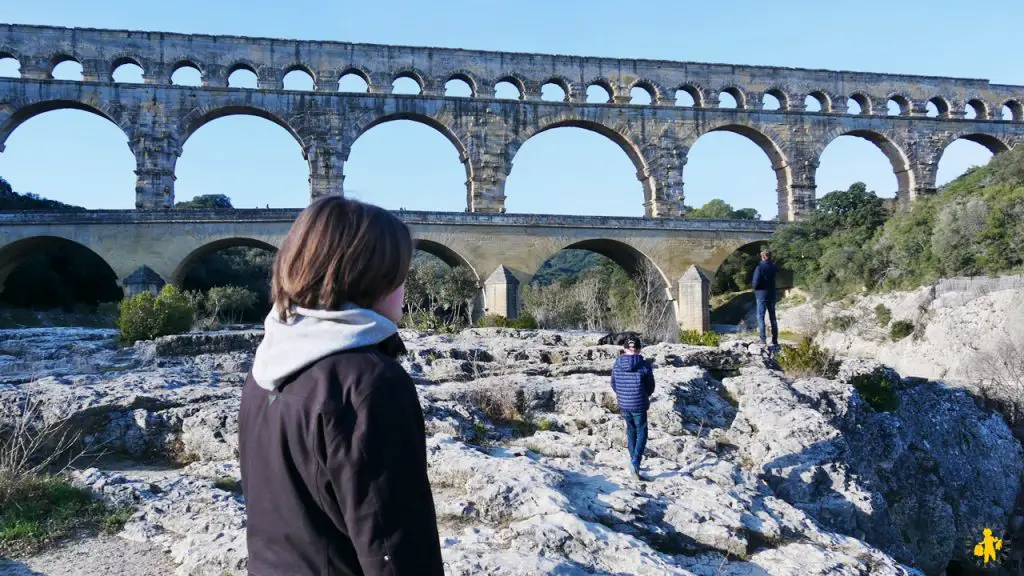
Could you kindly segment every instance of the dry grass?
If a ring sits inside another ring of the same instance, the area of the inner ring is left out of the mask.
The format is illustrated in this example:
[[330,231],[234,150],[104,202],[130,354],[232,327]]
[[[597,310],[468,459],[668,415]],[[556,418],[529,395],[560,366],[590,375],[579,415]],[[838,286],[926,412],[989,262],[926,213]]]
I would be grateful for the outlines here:
[[[70,421],[73,414],[69,400],[64,404],[46,412],[43,402],[27,394],[22,394],[14,401],[6,401],[0,408],[0,502],[6,502],[23,484],[48,472],[79,443],[80,433],[71,430]],[[84,454],[80,452],[68,458],[58,473],[62,473]]]

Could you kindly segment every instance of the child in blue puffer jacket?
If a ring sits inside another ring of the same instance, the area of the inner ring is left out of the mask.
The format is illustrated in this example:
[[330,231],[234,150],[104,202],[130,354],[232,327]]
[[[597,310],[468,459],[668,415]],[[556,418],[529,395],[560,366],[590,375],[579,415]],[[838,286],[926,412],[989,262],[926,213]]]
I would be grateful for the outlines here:
[[631,335],[624,344],[622,354],[617,358],[612,370],[611,385],[616,395],[619,409],[626,422],[627,432],[627,445],[631,460],[631,470],[634,477],[640,479],[640,466],[647,439],[647,413],[651,396],[656,388],[652,369],[640,352],[642,345],[639,337]]

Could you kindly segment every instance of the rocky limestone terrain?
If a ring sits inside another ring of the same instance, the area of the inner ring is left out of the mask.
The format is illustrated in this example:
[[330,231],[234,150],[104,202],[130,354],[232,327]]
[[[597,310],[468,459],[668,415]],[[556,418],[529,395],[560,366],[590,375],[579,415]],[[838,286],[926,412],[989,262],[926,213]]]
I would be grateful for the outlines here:
[[[978,288],[937,291],[935,286],[927,286],[914,291],[854,296],[821,306],[809,303],[777,310],[780,329],[806,334],[816,334],[816,343],[849,356],[875,360],[892,367],[903,375],[942,380],[969,385],[990,375],[986,368],[1003,355],[1024,353],[1024,288],[992,289]],[[891,323],[903,320],[915,326],[913,335],[896,341],[890,335]],[[879,304],[891,311],[891,320],[882,326],[875,311]],[[851,324],[845,330],[829,325],[829,319],[849,317]],[[756,317],[750,316],[746,325],[756,326]]]
[[[402,332],[410,352],[402,362],[416,380],[428,430],[428,455],[446,569],[450,575],[790,575],[943,574],[951,562],[964,567],[971,562],[969,543],[983,525],[1001,528],[1024,520],[1013,515],[1024,458],[1006,423],[964,391],[921,380],[903,380],[895,371],[865,360],[844,360],[837,380],[814,378],[792,381],[740,341],[709,349],[662,343],[645,349],[658,382],[649,417],[651,428],[643,481],[629,476],[623,424],[607,380],[617,347],[596,345],[597,334],[474,328],[453,336]],[[120,348],[112,331],[80,329],[0,330],[0,403],[20,402],[27,394],[45,401],[47,419],[56,411],[70,414],[88,449],[105,455],[74,470],[74,481],[112,502],[135,505],[136,511],[118,536],[67,543],[65,549],[0,563],[0,574],[166,573],[219,576],[245,573],[244,505],[237,464],[237,414],[241,384],[262,333],[241,331],[184,335]],[[899,407],[890,412],[876,412],[849,382],[863,373],[886,379],[899,391]],[[129,569],[110,563],[124,557],[149,559]]]

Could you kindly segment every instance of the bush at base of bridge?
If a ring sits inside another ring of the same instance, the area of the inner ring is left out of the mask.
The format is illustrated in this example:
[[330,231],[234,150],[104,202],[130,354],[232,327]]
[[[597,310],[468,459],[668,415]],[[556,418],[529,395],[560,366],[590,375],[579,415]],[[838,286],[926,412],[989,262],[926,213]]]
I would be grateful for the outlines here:
[[531,329],[537,329],[537,321],[527,312],[522,312],[517,319],[512,319],[496,314],[489,314],[479,319],[477,323],[477,327],[499,327],[528,330]]
[[129,345],[141,340],[149,340],[160,336],[184,333],[191,329],[195,316],[195,309],[189,298],[172,285],[166,285],[156,297],[146,291],[123,300],[119,308],[118,325],[121,340]]

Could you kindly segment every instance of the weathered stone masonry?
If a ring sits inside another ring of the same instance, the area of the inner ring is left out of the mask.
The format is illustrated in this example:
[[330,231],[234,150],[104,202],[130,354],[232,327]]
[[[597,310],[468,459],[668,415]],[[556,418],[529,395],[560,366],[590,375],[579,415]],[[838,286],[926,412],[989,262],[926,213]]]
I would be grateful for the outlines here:
[[[702,134],[722,129],[748,136],[769,155],[777,177],[779,220],[795,220],[814,208],[816,167],[821,153],[832,140],[847,133],[875,142],[892,163],[903,202],[934,191],[938,161],[947,145],[960,137],[974,141],[997,153],[1014,146],[1024,133],[1024,87],[992,84],[985,80],[715,64],[492,52],[468,50],[18,25],[0,25],[0,56],[18,59],[22,78],[0,80],[0,151],[9,134],[31,116],[57,108],[79,108],[107,117],[124,129],[137,161],[136,207],[147,210],[170,208],[174,200],[174,167],[184,141],[207,121],[229,114],[255,114],[279,123],[297,139],[310,166],[310,198],[343,193],[344,165],[354,141],[373,125],[396,119],[416,120],[436,128],[453,142],[467,168],[467,211],[499,213],[504,209],[504,184],[517,149],[532,135],[561,125],[587,128],[611,138],[628,154],[643,185],[646,214],[653,217],[679,217],[684,199],[683,175],[688,151]],[[125,63],[137,64],[144,70],[144,84],[114,84],[112,72]],[[284,75],[298,69],[314,78],[314,92],[282,90]],[[83,65],[83,82],[53,80],[53,67],[70,59]],[[228,75],[239,68],[253,71],[260,81],[256,90],[227,88]],[[203,87],[173,86],[170,75],[185,65],[201,72]],[[368,94],[337,93],[339,78],[352,72],[368,82]],[[412,77],[422,89],[419,95],[391,95],[393,80]],[[446,81],[461,79],[473,90],[469,98],[443,96]],[[521,100],[494,100],[494,86],[505,80],[518,88]],[[608,104],[585,103],[586,89],[596,83],[611,94]],[[541,102],[541,87],[558,84],[566,93],[565,102]],[[651,96],[650,105],[631,105],[630,91],[639,86]],[[676,90],[690,93],[694,107],[675,106]],[[738,106],[734,109],[717,108],[721,93],[732,95]],[[761,108],[763,94],[773,95],[780,103],[778,111]],[[821,112],[808,112],[803,104],[808,95],[820,102]],[[900,105],[900,116],[886,116],[890,99]],[[861,114],[847,114],[847,100],[858,102]],[[935,105],[939,117],[926,116],[928,102]],[[1013,120],[1000,119],[1004,105],[1012,112]],[[969,107],[977,118],[964,118]]]

